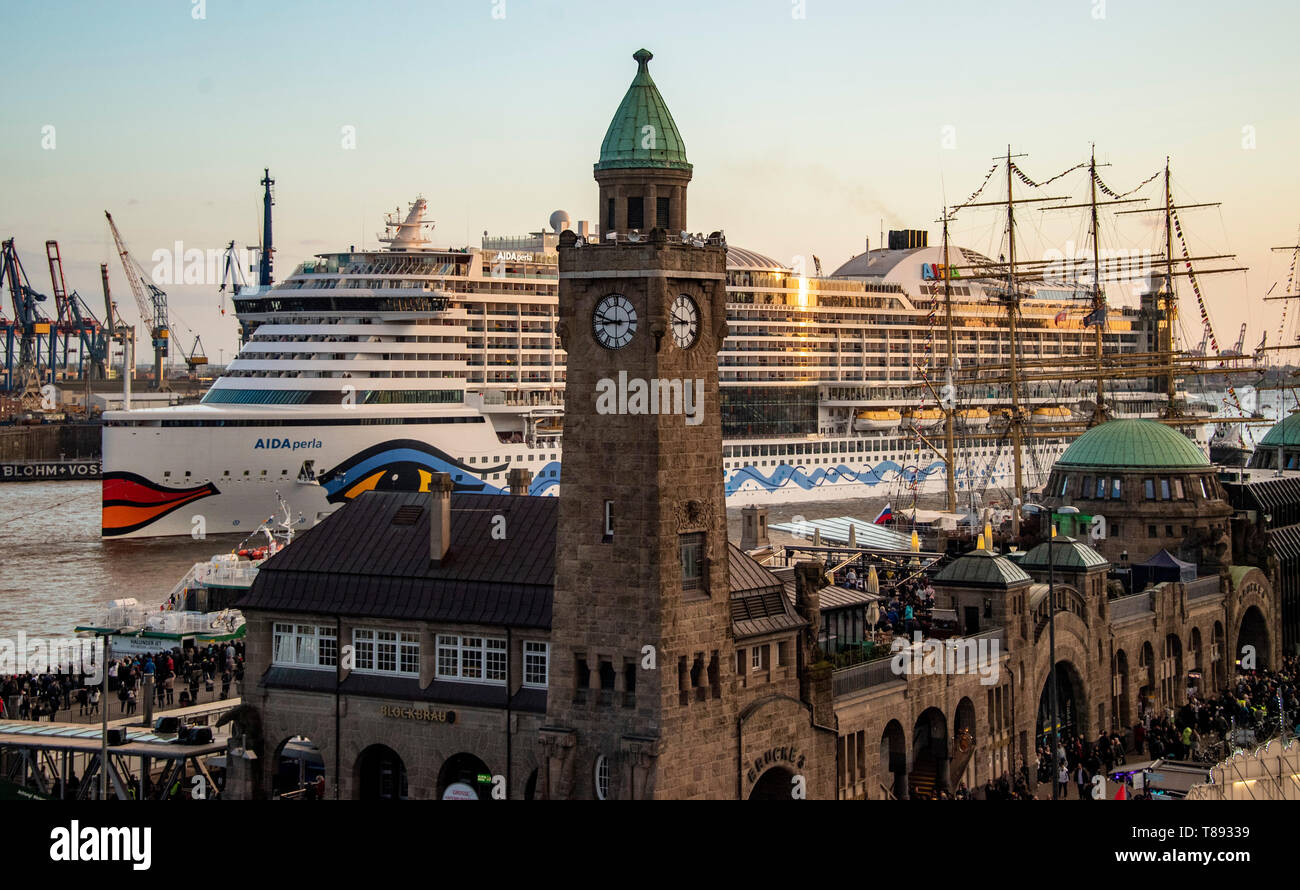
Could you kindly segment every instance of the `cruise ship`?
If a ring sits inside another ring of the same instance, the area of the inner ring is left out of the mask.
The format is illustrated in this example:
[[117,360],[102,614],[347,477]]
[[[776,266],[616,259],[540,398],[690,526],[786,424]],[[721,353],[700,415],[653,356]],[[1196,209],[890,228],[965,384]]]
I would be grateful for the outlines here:
[[[548,230],[521,237],[487,237],[476,247],[435,247],[423,197],[389,216],[378,248],[326,253],[304,262],[275,287],[243,287],[234,298],[243,346],[199,404],[106,413],[103,446],[102,534],[107,537],[213,534],[251,529],[278,509],[277,494],[289,501],[300,524],[311,525],[364,490],[425,490],[433,472],[449,473],[460,491],[506,492],[509,469],[528,469],[532,495],[554,495],[560,483],[566,357],[557,334],[557,243],[570,218],[557,210]],[[923,231],[905,230],[827,273],[727,246],[728,337],[720,356],[725,483],[729,504],[786,503],[945,491],[947,462],[926,445],[944,416],[936,404],[947,359],[943,251]],[[1010,504],[1013,485],[1007,385],[960,387],[954,482],[964,501]],[[1018,352],[1027,359],[1091,355],[1095,330],[1085,326],[1089,293],[1023,279]],[[1037,488],[1078,429],[1060,425],[1087,418],[1092,381],[1023,384],[1019,402],[1042,433],[1023,447],[1024,486]],[[980,281],[950,278],[956,360],[962,365],[1006,363],[1011,346],[1005,311]],[[1151,323],[1137,309],[1112,309],[1104,333],[1107,354],[1152,349]],[[1106,396],[1119,416],[1155,416],[1162,396],[1145,380],[1116,383]],[[951,246],[954,265],[990,262],[977,252]],[[585,222],[577,224],[580,235],[599,237]]]

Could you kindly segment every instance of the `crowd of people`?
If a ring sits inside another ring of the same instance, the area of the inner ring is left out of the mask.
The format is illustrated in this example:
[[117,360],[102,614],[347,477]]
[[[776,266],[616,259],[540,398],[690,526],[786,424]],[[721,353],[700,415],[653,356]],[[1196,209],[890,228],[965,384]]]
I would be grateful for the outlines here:
[[[906,580],[895,584],[887,580],[881,587],[880,618],[873,630],[910,635],[918,629],[927,634],[931,628],[935,603],[935,592],[930,580],[926,575],[915,579]],[[835,574],[835,585],[852,590],[866,591],[868,579],[851,566]]]
[[[112,660],[107,669],[109,703],[102,700],[101,683],[84,673],[73,674],[60,670],[37,674],[29,673],[0,676],[0,718],[28,720],[71,721],[104,716],[102,709],[111,717],[128,717],[137,713],[147,677],[152,677],[157,708],[184,707],[199,701],[200,689],[223,700],[240,693],[244,676],[244,648],[242,640],[229,643],[214,643],[202,648],[175,648],[145,655],[132,655]],[[117,699],[117,715],[112,714],[111,701]]]

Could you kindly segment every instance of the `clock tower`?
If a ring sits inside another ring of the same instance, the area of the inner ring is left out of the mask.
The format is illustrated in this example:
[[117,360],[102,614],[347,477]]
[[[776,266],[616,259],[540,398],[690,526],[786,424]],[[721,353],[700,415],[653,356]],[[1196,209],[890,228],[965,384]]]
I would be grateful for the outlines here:
[[[649,51],[639,50],[637,73],[609,128],[595,171],[601,194],[601,241],[586,243],[567,231],[559,241],[559,313],[568,366],[547,729],[542,733],[549,761],[547,796],[630,798],[710,796],[717,782],[709,763],[690,762],[689,749],[703,740],[683,730],[709,715],[721,716],[723,677],[735,664],[728,642],[727,526],[724,500],[717,355],[725,334],[725,246],[720,232],[708,237],[684,236],[686,185],[692,175],[680,135],[648,71]],[[734,755],[716,771],[733,783]]]
[[[812,771],[813,796],[827,796],[834,770],[834,733],[817,727],[799,687],[799,637],[815,620],[815,611],[801,616],[787,603],[781,582],[728,543],[724,490],[718,356],[726,334],[726,243],[720,231],[706,236],[686,232],[686,187],[692,173],[680,134],[648,70],[649,51],[636,52],[637,72],[607,131],[595,169],[601,200],[601,238],[591,243],[564,231],[558,245],[560,334],[568,358],[546,726],[539,732],[544,755],[538,790],[551,799],[736,798],[750,793],[775,758],[789,767],[774,785],[783,797]],[[762,648],[752,647],[765,681],[750,680],[750,647],[737,648],[736,606],[747,591],[770,605]],[[819,768],[808,771],[803,760],[816,755]]]

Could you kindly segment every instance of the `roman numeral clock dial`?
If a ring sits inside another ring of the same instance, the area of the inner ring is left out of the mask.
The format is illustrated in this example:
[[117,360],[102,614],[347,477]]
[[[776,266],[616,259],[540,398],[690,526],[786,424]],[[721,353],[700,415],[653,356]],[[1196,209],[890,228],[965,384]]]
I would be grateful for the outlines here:
[[618,294],[613,294],[600,299],[593,312],[593,333],[596,340],[600,345],[608,349],[618,349],[624,347],[631,341],[637,326],[637,317],[634,307],[626,297]]
[[672,304],[670,312],[670,324],[674,342],[679,349],[687,349],[694,345],[699,336],[699,311],[698,307],[692,298],[684,294],[678,296]]

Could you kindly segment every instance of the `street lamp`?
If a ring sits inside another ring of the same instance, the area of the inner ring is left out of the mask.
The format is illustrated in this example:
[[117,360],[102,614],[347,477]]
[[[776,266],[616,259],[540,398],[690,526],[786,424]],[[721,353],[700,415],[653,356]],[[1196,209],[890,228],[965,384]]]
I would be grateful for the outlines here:
[[124,626],[119,628],[97,631],[96,636],[102,637],[104,642],[101,660],[101,711],[102,719],[100,781],[100,800],[107,800],[107,779],[109,766],[108,755],[108,667],[111,636],[119,634],[125,635],[137,633],[143,628],[132,626]]

